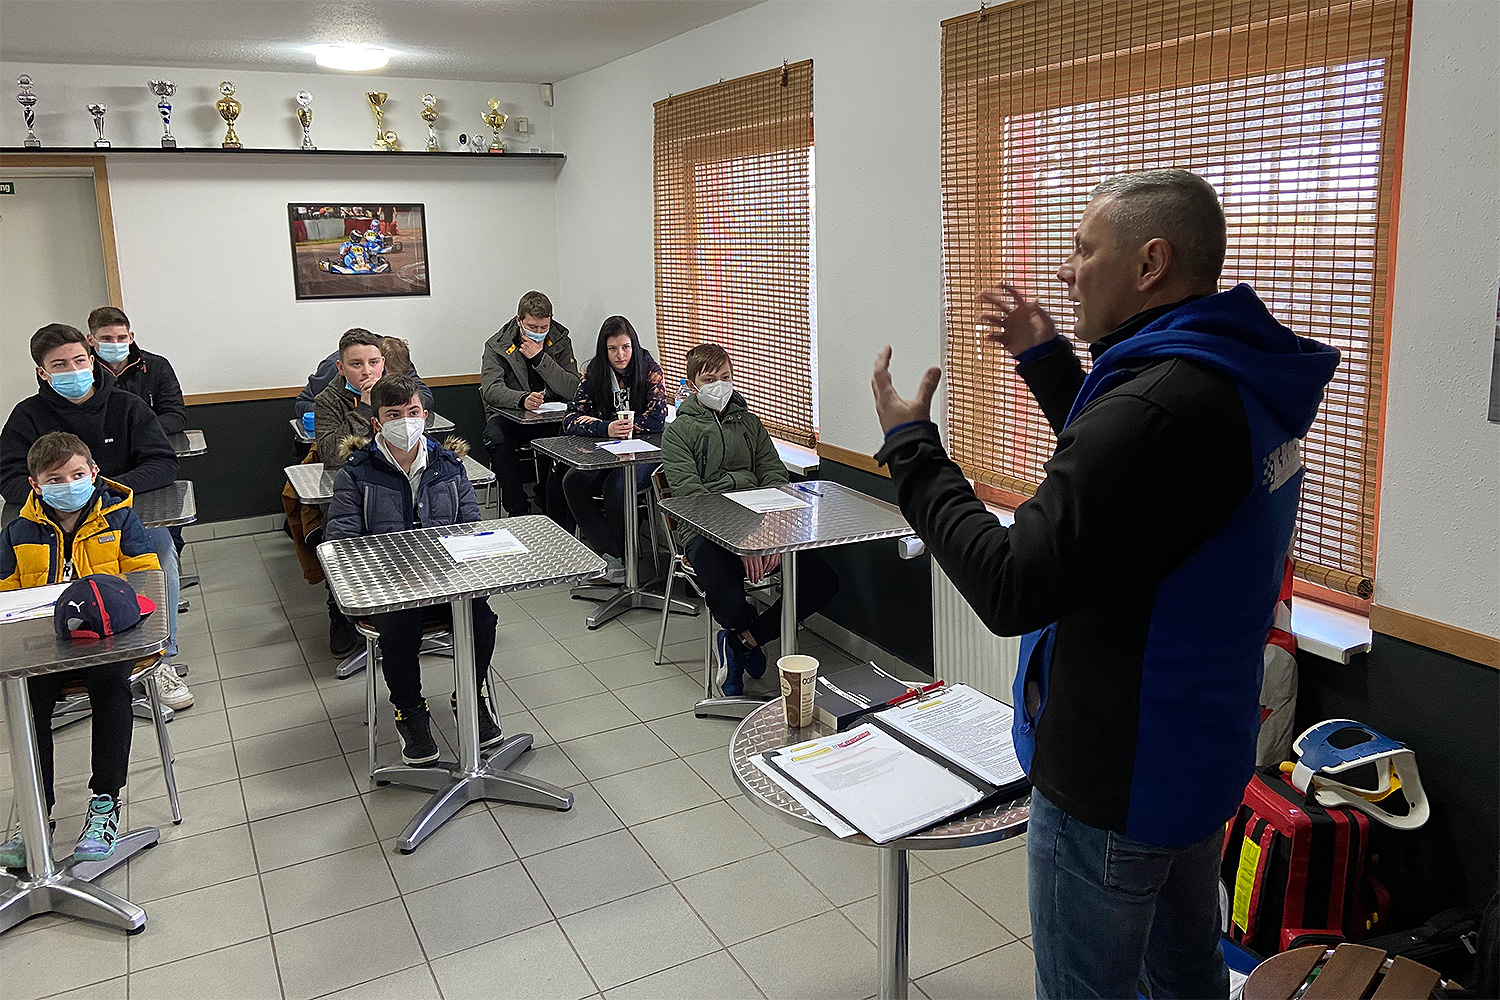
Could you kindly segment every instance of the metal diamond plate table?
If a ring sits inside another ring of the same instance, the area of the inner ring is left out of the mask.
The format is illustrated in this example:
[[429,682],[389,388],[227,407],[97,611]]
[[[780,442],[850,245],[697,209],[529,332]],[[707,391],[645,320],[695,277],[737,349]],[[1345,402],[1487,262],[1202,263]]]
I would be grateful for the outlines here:
[[[479,752],[473,625],[468,609],[469,599],[591,578],[603,571],[603,560],[545,516],[528,516],[327,541],[316,549],[336,602],[345,614],[357,618],[387,612],[447,603],[452,607],[452,637],[459,716],[459,759],[451,768],[396,766],[379,767],[371,776],[378,782],[393,782],[434,792],[397,840],[398,849],[409,854],[467,803],[482,801],[514,802],[566,810],[572,807],[572,793],[507,769],[533,743],[531,734],[509,735],[483,760]],[[529,551],[456,563],[439,541],[444,536],[500,530],[510,531]]]
[[181,432],[168,435],[168,440],[174,451],[179,458],[198,456],[206,453],[208,449],[204,432],[196,429],[188,429]]
[[507,407],[492,411],[503,419],[521,425],[533,425],[538,426],[550,424],[560,424],[566,415],[566,409],[541,412],[523,409]]
[[[639,439],[653,446],[652,450],[617,455],[598,446],[610,440],[576,435],[534,439],[531,444],[534,450],[572,468],[593,471],[625,468],[623,497],[625,532],[625,584],[621,587],[589,586],[574,589],[573,598],[602,602],[587,618],[588,628],[596,629],[631,609],[662,610],[664,597],[641,588],[638,571],[638,518],[636,514],[639,494],[633,467],[640,463],[656,463],[660,461],[660,435],[641,435]],[[674,599],[670,605],[675,613],[698,615],[697,605]]]
[[196,521],[196,502],[193,482],[187,481],[176,481],[170,484],[155,490],[137,493],[133,497],[133,508],[144,525],[149,528],[181,526]]
[[[798,551],[912,535],[912,530],[897,507],[833,482],[813,480],[779,488],[808,505],[795,509],[757,513],[722,494],[710,493],[662,499],[661,508],[734,554],[748,557],[781,554],[782,594],[782,654],[795,654],[797,643],[796,588]],[[705,697],[694,709],[698,717],[744,718],[765,702],[763,698],[748,695],[713,697],[711,662],[705,665]]]
[[168,637],[165,578],[161,570],[142,570],[124,575],[133,588],[156,603],[161,612],[146,616],[133,629],[96,641],[59,640],[54,633],[52,615],[0,625],[0,647],[6,651],[0,666],[0,684],[8,726],[13,784],[22,835],[27,845],[47,845],[45,850],[28,849],[28,870],[20,875],[0,875],[0,934],[31,917],[48,912],[97,921],[135,934],[146,926],[145,910],[112,892],[93,885],[92,881],[160,840],[156,827],[126,832],[117,839],[115,852],[106,862],[56,862],[52,855],[27,678],[114,662],[133,661],[163,651]]
[[[326,469],[323,463],[305,463],[284,468],[288,480],[303,503],[314,505],[324,505],[332,502],[333,488],[338,469]],[[495,481],[495,473],[471,457],[465,455],[462,460],[468,479],[476,488],[486,486]]]
[[[858,832],[842,842],[877,849],[880,853],[878,923],[880,994],[881,1000],[905,1000],[908,994],[909,874],[908,851],[974,847],[1005,840],[1025,832],[1029,820],[1030,792],[1008,800],[988,803],[984,807],[909,836],[878,846]],[[832,734],[837,730],[821,723],[797,730],[786,727],[782,700],[777,698],[754,709],[737,728],[730,745],[730,761],[734,780],[742,792],[760,808],[801,829],[837,840],[832,832],[752,763],[752,759],[770,750]]]

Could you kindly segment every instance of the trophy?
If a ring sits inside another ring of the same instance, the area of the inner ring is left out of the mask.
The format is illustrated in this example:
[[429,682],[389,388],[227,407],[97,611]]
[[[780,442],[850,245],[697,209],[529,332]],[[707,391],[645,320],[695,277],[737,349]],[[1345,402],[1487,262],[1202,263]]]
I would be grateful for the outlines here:
[[35,114],[34,109],[38,99],[31,91],[32,83],[29,75],[22,74],[18,80],[18,85],[21,89],[17,96],[18,103],[22,106],[24,119],[27,127],[27,135],[23,145],[27,148],[41,148],[41,143],[34,133]]
[[107,106],[103,104],[89,104],[86,109],[93,117],[98,136],[93,145],[97,148],[107,148],[112,145],[104,136],[104,117],[107,111]]
[[310,136],[310,127],[312,119],[312,95],[303,89],[296,94],[295,99],[298,106],[296,114],[303,131],[303,141],[300,149],[307,151],[317,150]]
[[428,125],[427,151],[439,151],[439,146],[434,127],[439,115],[436,105],[436,97],[429,93],[422,95],[420,99],[423,106],[420,116]]
[[227,149],[237,149],[242,146],[234,129],[234,123],[241,111],[241,104],[231,96],[235,93],[235,85],[231,82],[225,81],[220,84],[220,89],[222,96],[215,106],[222,119],[226,122],[227,130],[220,147]]
[[378,150],[389,151],[397,147],[396,133],[392,130],[384,130],[383,125],[383,112],[382,107],[389,96],[384,92],[366,92],[365,96],[370,105],[375,118],[376,132],[373,148]]
[[398,134],[393,130],[386,130],[381,134],[381,138],[385,145],[386,151],[400,151]]
[[175,93],[176,86],[174,82],[167,80],[150,80],[147,87],[158,99],[157,108],[162,118],[164,127],[164,134],[161,140],[161,148],[177,148],[177,142],[170,130],[170,116],[172,107],[168,99]]
[[505,148],[499,134],[508,119],[507,115],[499,111],[500,105],[499,101],[495,99],[489,99],[488,104],[490,113],[482,115],[483,122],[492,129],[493,138],[488,148],[488,153],[505,153]]

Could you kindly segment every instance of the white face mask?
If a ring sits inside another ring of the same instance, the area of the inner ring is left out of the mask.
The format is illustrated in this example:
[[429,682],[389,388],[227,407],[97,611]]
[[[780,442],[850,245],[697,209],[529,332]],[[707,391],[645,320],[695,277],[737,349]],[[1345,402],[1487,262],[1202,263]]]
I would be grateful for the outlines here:
[[407,417],[394,420],[385,421],[380,428],[381,435],[392,448],[398,451],[408,451],[423,437],[425,430],[425,420],[421,417]]
[[715,412],[721,412],[727,404],[735,390],[732,382],[726,379],[717,381],[697,389],[697,396],[705,405]]

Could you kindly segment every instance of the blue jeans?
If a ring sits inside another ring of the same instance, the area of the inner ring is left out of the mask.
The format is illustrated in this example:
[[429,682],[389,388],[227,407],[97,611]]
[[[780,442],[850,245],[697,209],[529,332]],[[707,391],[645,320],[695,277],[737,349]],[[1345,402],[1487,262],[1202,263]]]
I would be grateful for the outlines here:
[[168,528],[148,528],[146,533],[164,573],[167,589],[169,637],[165,652],[168,659],[175,658],[178,653],[177,638],[178,607],[180,599],[179,566],[176,545]]
[[1037,1000],[1098,997],[1113,1000],[1136,997],[1138,980],[1151,998],[1226,998],[1229,977],[1220,946],[1217,887],[1222,833],[1187,848],[1164,848],[1081,823],[1033,789],[1027,839],[1029,904],[1036,966],[1035,979]]

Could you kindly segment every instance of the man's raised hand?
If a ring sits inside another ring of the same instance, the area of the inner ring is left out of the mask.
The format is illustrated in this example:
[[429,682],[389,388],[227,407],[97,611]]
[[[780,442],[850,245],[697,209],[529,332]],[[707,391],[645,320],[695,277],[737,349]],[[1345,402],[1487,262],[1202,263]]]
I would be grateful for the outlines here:
[[1055,338],[1057,334],[1054,323],[1049,313],[1034,300],[1029,300],[1013,285],[1004,282],[995,288],[980,292],[975,299],[982,305],[978,321],[981,328],[987,327],[986,340],[1000,345],[1015,358],[1028,349]]
[[924,374],[919,384],[915,398],[909,401],[901,397],[894,387],[889,369],[893,349],[887,345],[879,354],[875,362],[872,380],[872,386],[877,414],[883,432],[888,432],[893,428],[907,422],[930,420],[931,401],[941,378],[941,370],[936,367],[929,368]]

